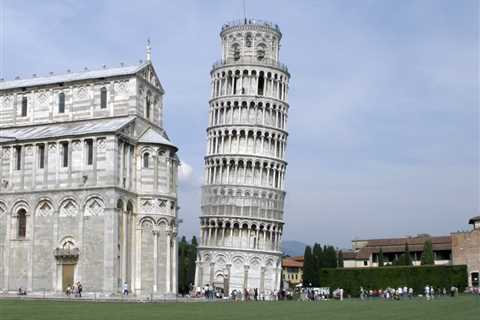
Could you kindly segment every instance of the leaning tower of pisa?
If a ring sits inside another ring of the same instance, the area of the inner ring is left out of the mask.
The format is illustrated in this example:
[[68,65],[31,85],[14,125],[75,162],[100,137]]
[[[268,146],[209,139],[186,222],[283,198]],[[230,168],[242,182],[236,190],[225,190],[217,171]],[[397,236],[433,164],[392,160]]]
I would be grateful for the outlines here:
[[285,158],[287,138],[288,90],[289,74],[286,66],[279,62],[279,49],[282,35],[278,26],[268,22],[247,19],[223,25],[220,35],[222,46],[222,59],[215,63],[211,71],[211,93],[207,132],[208,140],[205,161],[205,178],[202,190],[202,211],[200,219],[201,233],[196,268],[196,286],[211,286],[222,289],[228,294],[233,290],[256,289],[260,292],[269,293],[279,289],[281,278],[281,246],[283,227],[283,213],[285,194],[285,176],[287,164]]

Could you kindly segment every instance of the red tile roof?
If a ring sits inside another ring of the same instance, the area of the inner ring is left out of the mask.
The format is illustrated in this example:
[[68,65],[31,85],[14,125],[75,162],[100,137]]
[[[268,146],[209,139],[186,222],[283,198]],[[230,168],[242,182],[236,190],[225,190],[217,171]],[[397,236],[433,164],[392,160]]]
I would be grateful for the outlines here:
[[285,267],[290,267],[303,268],[303,261],[301,262],[295,260],[291,258],[284,258],[282,261],[282,266]]

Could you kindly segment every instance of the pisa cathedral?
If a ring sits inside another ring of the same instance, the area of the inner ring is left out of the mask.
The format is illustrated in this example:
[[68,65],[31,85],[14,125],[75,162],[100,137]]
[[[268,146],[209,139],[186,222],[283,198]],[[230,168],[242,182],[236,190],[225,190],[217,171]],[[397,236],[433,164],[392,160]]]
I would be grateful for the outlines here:
[[81,281],[85,293],[94,292],[110,295],[118,293],[126,281],[130,291],[138,295],[154,295],[165,296],[176,293],[177,283],[176,235],[177,199],[177,147],[170,142],[163,125],[163,89],[152,64],[148,46],[147,60],[139,65],[80,72],[0,82],[0,291],[9,292],[22,288],[30,292],[61,292],[74,282]]
[[211,98],[209,102],[208,139],[205,161],[205,178],[203,186],[200,223],[201,227],[200,242],[196,266],[196,286],[208,286],[223,289],[227,294],[234,290],[257,289],[261,293],[271,293],[280,288],[281,274],[281,246],[283,227],[283,213],[285,194],[285,176],[287,163],[285,157],[287,140],[288,86],[290,75],[286,66],[279,62],[280,41],[282,36],[278,26],[268,22],[247,19],[223,25],[220,35],[222,46],[222,59],[213,65],[211,73]]

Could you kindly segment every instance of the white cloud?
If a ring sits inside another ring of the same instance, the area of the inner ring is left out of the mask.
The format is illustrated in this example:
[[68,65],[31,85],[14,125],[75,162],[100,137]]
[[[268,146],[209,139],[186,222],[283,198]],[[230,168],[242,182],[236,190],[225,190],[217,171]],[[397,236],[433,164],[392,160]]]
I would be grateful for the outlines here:
[[193,176],[193,170],[192,166],[187,163],[183,161],[182,161],[179,167],[178,174],[178,176],[180,183],[188,183],[192,180]]

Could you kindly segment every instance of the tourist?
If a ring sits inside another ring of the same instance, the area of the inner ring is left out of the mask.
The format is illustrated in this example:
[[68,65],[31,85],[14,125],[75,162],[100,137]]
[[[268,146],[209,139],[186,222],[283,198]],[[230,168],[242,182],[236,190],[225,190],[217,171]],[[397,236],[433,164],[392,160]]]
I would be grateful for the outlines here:
[[77,284],[78,295],[81,299],[82,296],[83,287],[82,285],[79,280]]
[[128,284],[126,280],[123,285],[123,296],[128,296],[129,292],[128,288]]
[[75,282],[72,284],[72,292],[74,297],[77,297],[78,295],[77,286]]

